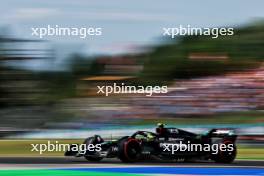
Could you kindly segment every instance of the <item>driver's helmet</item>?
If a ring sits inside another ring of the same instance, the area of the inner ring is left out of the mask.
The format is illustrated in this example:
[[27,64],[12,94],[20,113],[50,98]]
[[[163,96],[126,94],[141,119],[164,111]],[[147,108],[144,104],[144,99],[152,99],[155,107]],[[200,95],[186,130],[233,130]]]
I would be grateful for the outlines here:
[[157,126],[157,128],[164,128],[165,124],[161,123],[158,123]]
[[160,123],[157,124],[156,132],[157,134],[162,135],[164,133],[164,129],[165,125],[166,124]]

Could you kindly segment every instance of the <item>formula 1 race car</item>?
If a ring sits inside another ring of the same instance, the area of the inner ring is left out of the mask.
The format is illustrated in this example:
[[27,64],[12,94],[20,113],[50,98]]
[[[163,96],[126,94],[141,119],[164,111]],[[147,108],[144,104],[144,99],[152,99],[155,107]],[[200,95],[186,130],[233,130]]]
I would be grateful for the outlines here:
[[233,162],[236,156],[236,147],[235,142],[237,137],[233,132],[233,130],[221,129],[213,129],[204,134],[197,134],[176,128],[165,128],[163,124],[160,124],[156,129],[156,133],[145,131],[138,131],[130,136],[125,136],[117,140],[112,140],[106,141],[98,135],[87,138],[82,145],[91,145],[91,144],[100,146],[100,150],[96,150],[92,151],[88,150],[84,152],[76,151],[71,147],[65,154],[65,156],[85,157],[89,161],[97,162],[105,158],[118,158],[124,162],[135,162],[148,159],[157,159],[167,161],[182,161],[205,160],[211,160],[222,163],[229,163]]

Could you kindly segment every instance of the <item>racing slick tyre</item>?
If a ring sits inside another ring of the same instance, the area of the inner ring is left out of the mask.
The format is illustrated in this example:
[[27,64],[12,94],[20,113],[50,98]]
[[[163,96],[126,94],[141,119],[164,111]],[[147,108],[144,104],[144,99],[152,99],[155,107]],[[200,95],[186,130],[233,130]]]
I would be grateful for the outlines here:
[[212,158],[215,162],[220,163],[231,163],[235,160],[237,152],[236,145],[231,141],[224,141],[221,143],[219,144],[223,144],[227,145],[232,144],[233,146],[233,150],[231,151],[223,151],[219,150],[217,154]]
[[[85,159],[89,161],[96,162],[98,162],[102,160],[103,158],[104,157],[100,157],[96,154],[98,153],[94,151],[95,152],[88,152],[88,150],[85,156],[84,154]],[[95,144],[99,144],[103,142],[101,137],[96,135],[94,137],[90,137],[85,140],[84,143],[87,147],[90,144],[97,145]],[[90,155],[87,155],[88,154]]]
[[132,138],[128,138],[121,141],[120,142],[118,148],[119,146],[119,159],[123,162],[129,163],[134,162],[140,161],[141,155],[142,150],[141,145],[136,139]]

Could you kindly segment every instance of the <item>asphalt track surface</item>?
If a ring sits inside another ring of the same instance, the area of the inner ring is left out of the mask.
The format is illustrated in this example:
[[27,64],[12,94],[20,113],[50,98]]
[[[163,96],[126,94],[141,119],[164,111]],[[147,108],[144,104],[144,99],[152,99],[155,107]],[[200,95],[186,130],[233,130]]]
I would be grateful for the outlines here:
[[205,161],[183,162],[178,162],[156,161],[158,160],[143,161],[135,163],[122,163],[120,160],[116,159],[103,159],[102,161],[98,162],[92,162],[88,161],[81,157],[82,158],[66,157],[0,157],[0,167],[4,164],[13,165],[11,164],[18,165],[22,165],[26,164],[33,165],[44,164],[48,164],[52,165],[54,164],[63,165],[67,167],[70,167],[76,165],[97,166],[116,165],[121,166],[119,165],[130,166],[140,165],[151,166],[198,166],[227,167],[248,167],[246,166],[252,167],[250,166],[263,167],[264,169],[264,159],[263,161],[251,160],[236,160],[232,163],[230,164],[226,164],[216,163],[209,161]]
[[199,161],[186,163],[187,162],[178,162],[148,161],[133,163],[123,163],[117,159],[104,159],[103,161],[95,163],[87,161],[83,158],[61,157],[0,157],[0,175],[8,176],[13,175],[23,176],[28,175],[35,175],[70,176],[74,175],[79,176],[92,176],[96,175],[105,176],[123,175],[124,176],[135,176],[152,175],[156,176],[181,175],[242,175],[264,175],[264,161],[255,161],[237,160],[231,164],[220,164],[212,162]]

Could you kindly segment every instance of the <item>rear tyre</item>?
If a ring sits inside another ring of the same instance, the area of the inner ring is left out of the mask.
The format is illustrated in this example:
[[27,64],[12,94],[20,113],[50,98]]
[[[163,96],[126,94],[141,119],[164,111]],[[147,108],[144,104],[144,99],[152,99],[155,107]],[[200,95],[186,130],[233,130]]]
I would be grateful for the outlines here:
[[[99,157],[96,151],[90,152],[92,151],[87,151],[85,156],[84,154],[85,159],[89,161],[96,162],[98,162],[102,160],[103,158],[104,157]],[[90,137],[85,140],[84,143],[87,147],[90,144],[96,145],[97,144],[101,143],[101,142],[97,140],[97,136],[93,136],[95,137]]]
[[129,139],[125,139],[121,141],[120,140],[119,147],[119,159],[123,162],[129,163],[134,162],[135,162],[139,161],[142,155],[141,154],[142,150],[141,145],[137,140],[132,138],[127,138]]
[[212,157],[213,160],[218,163],[231,163],[235,160],[237,152],[237,150],[236,146],[233,142],[229,141],[225,141],[221,144],[229,145],[233,145],[233,149],[231,150],[223,151],[219,150],[217,154]]

